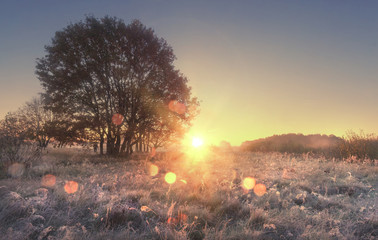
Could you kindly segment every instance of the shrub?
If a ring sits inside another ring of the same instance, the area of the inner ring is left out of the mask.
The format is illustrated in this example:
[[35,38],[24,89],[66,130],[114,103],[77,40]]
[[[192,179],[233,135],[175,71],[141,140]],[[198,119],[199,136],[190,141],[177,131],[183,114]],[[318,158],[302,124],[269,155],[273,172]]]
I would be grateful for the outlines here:
[[343,139],[343,141],[339,143],[338,148],[339,153],[340,157],[345,158],[355,158],[360,160],[363,159],[372,159],[370,160],[378,159],[378,137],[374,134],[367,134],[362,131],[361,130],[359,134],[352,131],[349,131]]
[[21,163],[27,168],[31,167],[32,162],[37,160],[41,158],[41,149],[34,143],[24,142],[22,138],[18,137],[4,136],[0,136],[0,170],[5,170],[11,165],[15,163]]

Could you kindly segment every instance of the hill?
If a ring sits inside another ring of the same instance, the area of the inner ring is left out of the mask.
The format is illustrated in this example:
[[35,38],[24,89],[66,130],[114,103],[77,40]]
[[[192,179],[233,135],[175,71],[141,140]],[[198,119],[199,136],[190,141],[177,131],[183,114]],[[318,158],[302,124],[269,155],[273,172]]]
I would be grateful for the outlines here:
[[333,135],[325,135],[315,134],[309,135],[297,134],[289,133],[291,134],[276,135],[265,138],[249,141],[243,142],[241,145],[241,149],[245,151],[260,152],[282,152],[295,153],[314,152],[318,152],[331,149],[332,148],[342,141],[342,139]]

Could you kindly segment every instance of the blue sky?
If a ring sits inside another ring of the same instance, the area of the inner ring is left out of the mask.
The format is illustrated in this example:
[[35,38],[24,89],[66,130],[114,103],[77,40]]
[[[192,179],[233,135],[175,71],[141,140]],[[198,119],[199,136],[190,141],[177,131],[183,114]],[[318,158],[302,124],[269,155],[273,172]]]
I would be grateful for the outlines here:
[[341,136],[348,130],[363,129],[368,132],[378,132],[378,31],[378,1],[210,1],[156,0],[142,1],[37,1],[2,1],[0,13],[0,117],[15,110],[42,90],[34,73],[36,58],[44,56],[44,45],[49,44],[55,32],[72,23],[82,20],[88,14],[100,17],[107,15],[119,17],[127,23],[134,19],[139,19],[147,26],[153,28],[158,36],[164,38],[172,47],[177,57],[176,66],[188,78],[194,94],[201,99],[201,114],[194,124],[193,134],[203,135],[212,144],[225,139],[236,145],[243,141],[271,135],[291,132],[335,134]]

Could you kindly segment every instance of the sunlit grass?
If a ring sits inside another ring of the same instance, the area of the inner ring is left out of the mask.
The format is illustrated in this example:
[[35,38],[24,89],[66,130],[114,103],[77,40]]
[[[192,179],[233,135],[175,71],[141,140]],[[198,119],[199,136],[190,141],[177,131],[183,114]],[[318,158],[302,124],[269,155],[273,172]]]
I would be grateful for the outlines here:
[[283,237],[287,239],[369,239],[374,237],[377,222],[375,213],[377,193],[377,166],[331,161],[306,155],[270,154],[208,151],[207,158],[196,163],[190,160],[191,156],[186,153],[174,152],[156,154],[153,164],[145,161],[150,156],[134,155],[137,160],[121,161],[109,158],[102,159],[89,153],[73,151],[62,154],[59,149],[58,153],[51,152],[43,157],[43,161],[36,163],[19,178],[7,178],[0,180],[0,229],[5,239],[12,239],[18,236],[41,239],[50,236],[55,238],[96,239],[278,239]]

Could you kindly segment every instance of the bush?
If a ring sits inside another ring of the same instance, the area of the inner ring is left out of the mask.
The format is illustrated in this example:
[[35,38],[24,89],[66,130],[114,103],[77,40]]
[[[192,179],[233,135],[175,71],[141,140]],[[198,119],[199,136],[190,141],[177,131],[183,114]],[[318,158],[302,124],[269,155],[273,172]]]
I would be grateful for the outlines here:
[[36,145],[38,144],[28,142],[24,142],[22,138],[18,137],[4,136],[0,136],[0,170],[6,169],[11,165],[15,163],[21,163],[27,168],[31,167],[32,162],[37,160],[41,158],[41,149]]
[[374,134],[367,134],[362,131],[361,130],[359,134],[352,131],[349,131],[345,137],[344,137],[342,142],[338,145],[338,149],[340,157],[343,158],[369,159],[373,160],[378,158],[378,137]]

